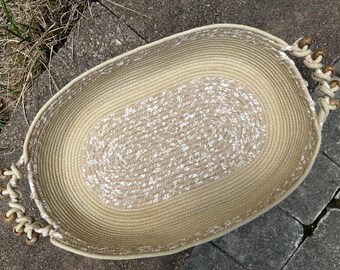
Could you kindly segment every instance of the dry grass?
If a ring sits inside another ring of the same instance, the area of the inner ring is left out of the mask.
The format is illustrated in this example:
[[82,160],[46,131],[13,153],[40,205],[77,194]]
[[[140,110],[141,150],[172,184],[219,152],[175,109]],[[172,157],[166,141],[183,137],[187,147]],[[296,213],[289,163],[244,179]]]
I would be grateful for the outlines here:
[[34,79],[44,70],[48,68],[48,64],[51,58],[63,44],[69,34],[71,29],[80,17],[84,9],[89,5],[89,1],[84,0],[0,0],[0,109],[0,130],[9,113],[9,112],[15,108],[19,102],[24,100],[25,95],[32,85]]

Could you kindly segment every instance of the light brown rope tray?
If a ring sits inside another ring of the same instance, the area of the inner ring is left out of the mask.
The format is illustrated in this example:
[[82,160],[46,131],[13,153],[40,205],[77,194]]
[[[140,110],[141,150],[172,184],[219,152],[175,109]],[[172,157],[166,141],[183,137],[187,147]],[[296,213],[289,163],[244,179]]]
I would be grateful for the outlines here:
[[[64,249],[90,257],[112,259],[121,259],[165,255],[214,239],[254,219],[288,196],[301,182],[309,172],[319,151],[322,125],[330,111],[340,106],[334,95],[339,89],[339,81],[331,79],[336,70],[321,63],[325,55],[323,50],[310,51],[311,38],[299,38],[293,45],[260,30],[240,25],[222,24],[202,27],[174,35],[126,53],[91,69],[69,83],[44,105],[31,125],[25,141],[21,159],[9,168],[1,171],[1,178],[9,182],[1,191],[1,196],[10,198],[9,209],[3,216],[6,221],[15,221],[14,233],[18,235],[27,234],[26,241],[30,245],[37,241],[38,235],[49,236],[52,243]],[[19,179],[23,179],[23,168],[27,168],[32,195],[46,225],[26,215],[26,209],[20,202]],[[319,82],[320,97],[318,113],[302,77],[291,57],[300,58],[312,72],[312,77]]]

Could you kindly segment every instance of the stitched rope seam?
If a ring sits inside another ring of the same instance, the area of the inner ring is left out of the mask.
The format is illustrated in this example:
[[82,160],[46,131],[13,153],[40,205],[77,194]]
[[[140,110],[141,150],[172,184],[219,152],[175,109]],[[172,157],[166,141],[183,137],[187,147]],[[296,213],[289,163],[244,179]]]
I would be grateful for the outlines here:
[[18,182],[23,176],[21,169],[24,165],[24,161],[23,157],[16,163],[11,165],[10,169],[5,169],[2,174],[4,178],[10,177],[9,181],[6,186],[7,187],[2,189],[1,194],[3,196],[9,196],[10,200],[8,204],[10,208],[3,216],[5,220],[11,221],[11,217],[15,217],[15,224],[13,228],[13,232],[18,235],[27,234],[26,243],[30,245],[36,243],[40,235],[44,237],[50,236],[54,231],[51,225],[44,226],[42,223],[37,221],[31,216],[26,215],[26,208],[19,202],[22,196],[22,192],[17,188]]
[[305,66],[313,71],[311,76],[313,80],[314,80],[320,83],[319,90],[322,96],[319,100],[320,108],[318,115],[317,115],[320,128],[322,128],[325,121],[329,114],[331,110],[336,110],[338,106],[334,105],[330,103],[331,99],[334,98],[336,92],[340,90],[339,84],[331,87],[329,83],[332,79],[332,71],[323,72],[324,65],[321,63],[324,57],[325,56],[319,55],[314,59],[312,57],[312,51],[310,50],[308,45],[304,45],[301,49],[299,46],[299,42],[305,37],[301,37],[294,42],[292,46],[288,46],[283,50],[290,52],[290,54],[298,58],[304,58],[303,62]]
[[[9,204],[10,209],[4,215],[4,219],[10,219],[11,216],[15,215],[15,225],[13,229],[14,232],[20,234],[20,232],[27,234],[27,243],[30,244],[37,242],[39,235],[46,237],[51,235],[54,231],[53,226],[49,225],[45,226],[41,223],[37,221],[31,216],[26,215],[26,209],[20,202],[22,195],[21,191],[17,187],[18,180],[22,179],[23,175],[21,169],[25,165],[25,160],[24,156],[16,163],[11,165],[10,169],[5,170],[2,174],[6,178],[10,177],[9,181],[6,186],[1,192],[1,196],[9,196],[10,200]],[[338,106],[330,104],[330,100],[334,97],[335,93],[340,89],[339,84],[331,87],[329,83],[331,80],[332,71],[323,72],[322,69],[325,66],[322,64],[323,56],[319,55],[315,60],[312,57],[312,51],[310,50],[308,45],[306,45],[301,48],[297,45],[302,38],[301,38],[294,42],[292,46],[287,46],[284,50],[289,52],[294,56],[298,58],[304,58],[303,62],[309,69],[313,70],[312,78],[320,83],[319,91],[321,92],[322,96],[319,100],[320,108],[318,115],[318,121],[321,128],[331,110],[335,110]]]

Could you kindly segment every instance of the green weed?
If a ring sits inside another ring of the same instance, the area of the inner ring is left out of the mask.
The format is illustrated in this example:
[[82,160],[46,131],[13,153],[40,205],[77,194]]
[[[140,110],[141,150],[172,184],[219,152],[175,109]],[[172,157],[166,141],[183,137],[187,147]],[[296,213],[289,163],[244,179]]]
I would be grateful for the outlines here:
[[[33,80],[46,69],[51,58],[59,49],[64,43],[73,26],[75,25],[85,8],[89,5],[89,1],[85,0],[0,0],[0,99],[3,105],[0,109],[0,131],[3,126],[7,117],[3,112],[13,110],[19,102],[23,100],[26,94],[31,88]],[[7,108],[11,106],[14,108]]]

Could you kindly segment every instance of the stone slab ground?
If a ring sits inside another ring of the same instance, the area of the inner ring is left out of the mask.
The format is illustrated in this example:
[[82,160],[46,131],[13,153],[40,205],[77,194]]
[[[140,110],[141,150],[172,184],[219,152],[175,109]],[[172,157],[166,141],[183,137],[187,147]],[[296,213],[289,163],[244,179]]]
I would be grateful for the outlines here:
[[[309,176],[291,195],[277,206],[257,219],[238,229],[212,242],[172,255],[155,258],[126,261],[105,261],[86,258],[63,251],[51,245],[47,239],[40,240],[38,244],[32,247],[25,246],[22,239],[15,238],[12,234],[10,226],[2,223],[0,233],[0,269],[40,269],[227,269],[299,269],[303,270],[316,269],[340,269],[340,219],[339,210],[340,192],[340,111],[333,113],[324,127],[322,149]],[[34,116],[41,107],[52,95],[73,78],[92,67],[121,53],[171,34],[199,26],[214,23],[239,23],[260,28],[290,42],[303,35],[309,34],[315,37],[318,46],[326,47],[329,51],[329,61],[334,63],[340,58],[339,41],[339,31],[340,19],[337,0],[323,1],[317,0],[312,2],[307,0],[297,1],[209,1],[177,0],[168,1],[150,0],[124,0],[114,2],[138,11],[137,13],[112,4],[106,0],[101,0],[102,5],[93,3],[91,9],[86,11],[78,26],[73,31],[65,45],[52,60],[50,74],[46,72],[36,80],[33,91],[26,99],[25,110],[28,122],[32,121]],[[18,109],[0,136],[0,164],[7,166],[21,155],[22,144],[28,128],[28,124],[21,109]],[[23,200],[24,204],[29,206],[29,213],[38,214],[33,202],[26,196]],[[23,194],[29,194],[29,186],[23,181]],[[7,209],[6,202],[1,202],[0,210]],[[309,73],[304,70],[302,74],[308,79]]]

